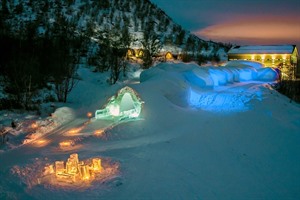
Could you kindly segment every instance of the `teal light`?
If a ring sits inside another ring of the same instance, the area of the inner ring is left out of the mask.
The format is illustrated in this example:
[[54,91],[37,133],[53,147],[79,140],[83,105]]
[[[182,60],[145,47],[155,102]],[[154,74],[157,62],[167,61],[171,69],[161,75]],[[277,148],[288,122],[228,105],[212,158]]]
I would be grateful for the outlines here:
[[118,119],[135,118],[139,117],[140,113],[141,113],[143,101],[139,98],[138,94],[131,88],[127,86],[117,92],[117,94],[113,96],[109,99],[107,104],[105,105],[103,109],[97,110],[96,110],[95,114],[95,118],[98,119]]

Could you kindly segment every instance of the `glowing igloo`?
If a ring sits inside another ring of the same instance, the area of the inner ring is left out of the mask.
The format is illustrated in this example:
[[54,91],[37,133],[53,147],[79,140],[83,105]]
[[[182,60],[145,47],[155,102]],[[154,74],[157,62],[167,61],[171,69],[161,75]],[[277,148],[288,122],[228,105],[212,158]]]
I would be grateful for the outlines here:
[[143,101],[139,98],[138,94],[131,88],[127,86],[118,91],[116,95],[112,96],[108,101],[108,102],[104,107],[103,109],[97,110],[96,110],[95,114],[95,118],[98,119],[108,119],[115,118],[122,119],[131,118],[135,118],[139,117],[140,113],[141,113]]

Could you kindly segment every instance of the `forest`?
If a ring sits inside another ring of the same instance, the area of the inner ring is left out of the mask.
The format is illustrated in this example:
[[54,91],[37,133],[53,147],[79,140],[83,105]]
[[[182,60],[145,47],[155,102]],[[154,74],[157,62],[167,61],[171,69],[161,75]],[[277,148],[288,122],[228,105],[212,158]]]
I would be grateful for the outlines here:
[[[231,44],[215,43],[211,41],[205,41],[186,31],[179,25],[175,23],[159,8],[147,0],[122,1],[118,0],[92,1],[79,1],[69,0],[59,1],[55,0],[35,1],[31,0],[18,2],[7,0],[2,0],[0,10],[0,85],[2,92],[0,99],[0,109],[15,109],[38,110],[41,101],[47,102],[52,101],[67,102],[67,97],[69,93],[76,85],[80,78],[76,73],[79,65],[94,66],[96,72],[110,72],[109,84],[115,84],[118,80],[122,71],[126,71],[131,62],[127,55],[128,49],[139,47],[144,52],[139,63],[142,68],[146,69],[152,66],[155,59],[163,47],[170,46],[181,49],[181,58],[183,62],[195,61],[201,64],[212,60],[218,62],[220,59],[217,53],[220,48],[229,49]],[[42,89],[52,91],[51,95],[40,98]]]

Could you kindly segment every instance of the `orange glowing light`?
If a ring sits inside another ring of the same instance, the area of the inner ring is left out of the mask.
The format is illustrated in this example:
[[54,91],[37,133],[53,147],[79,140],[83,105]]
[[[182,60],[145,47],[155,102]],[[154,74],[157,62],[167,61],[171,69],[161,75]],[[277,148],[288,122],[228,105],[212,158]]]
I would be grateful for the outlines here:
[[51,165],[49,165],[45,167],[44,168],[44,174],[52,174],[56,171],[54,171],[54,167],[52,163]]
[[31,126],[31,128],[35,129],[38,128],[38,124],[36,123],[32,123]]
[[72,136],[77,135],[79,135],[80,131],[85,127],[83,126],[81,127],[72,129],[67,132],[67,134]]
[[88,118],[91,118],[93,114],[90,112],[88,112],[87,115]]
[[59,145],[61,148],[65,148],[70,147],[74,145],[74,142],[72,140],[68,140],[66,141],[60,142]]
[[99,158],[93,158],[92,161],[92,166],[94,171],[99,172],[102,170],[101,161],[101,159]]
[[33,142],[33,146],[38,147],[43,147],[49,144],[51,142],[49,140],[45,139],[39,139]]
[[104,132],[104,130],[102,129],[98,130],[97,129],[94,133],[95,136],[102,136]]
[[172,60],[173,59],[173,55],[169,52],[165,55],[165,58],[168,60]]

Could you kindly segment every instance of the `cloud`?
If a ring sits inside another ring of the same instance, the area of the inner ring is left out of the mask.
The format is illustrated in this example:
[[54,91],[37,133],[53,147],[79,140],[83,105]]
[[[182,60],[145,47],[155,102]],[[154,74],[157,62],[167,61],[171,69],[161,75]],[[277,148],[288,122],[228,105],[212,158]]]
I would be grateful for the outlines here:
[[202,38],[209,39],[216,41],[231,42],[251,43],[264,44],[277,43],[275,44],[284,43],[300,43],[300,25],[296,17],[291,16],[289,17],[267,16],[244,17],[240,16],[233,20],[214,25],[208,27],[194,32],[197,35]]

